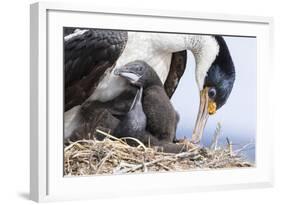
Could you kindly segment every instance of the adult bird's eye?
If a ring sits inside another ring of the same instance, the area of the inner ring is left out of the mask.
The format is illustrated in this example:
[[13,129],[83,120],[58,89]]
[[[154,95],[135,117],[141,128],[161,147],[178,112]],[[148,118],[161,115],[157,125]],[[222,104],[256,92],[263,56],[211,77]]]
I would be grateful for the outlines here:
[[214,88],[210,88],[208,92],[208,94],[210,98],[214,99],[216,95],[216,89]]

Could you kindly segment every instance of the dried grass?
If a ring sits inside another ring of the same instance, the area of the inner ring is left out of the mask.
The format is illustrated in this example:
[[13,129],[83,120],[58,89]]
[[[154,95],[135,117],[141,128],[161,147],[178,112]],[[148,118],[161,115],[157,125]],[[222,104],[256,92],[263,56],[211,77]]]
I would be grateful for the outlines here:
[[205,148],[195,144],[188,151],[177,154],[160,152],[153,148],[147,147],[137,140],[130,138],[130,140],[134,140],[140,145],[137,147],[132,147],[126,143],[127,138],[119,139],[109,134],[99,131],[98,132],[106,136],[104,140],[100,141],[94,139],[92,140],[80,140],[72,143],[64,148],[64,174],[70,176],[105,174],[114,174],[135,173],[148,172],[181,171],[200,169],[214,169],[223,168],[246,167],[251,167],[254,165],[244,160],[240,155],[241,149],[237,152],[233,151],[231,143],[224,147],[210,146],[214,148]]

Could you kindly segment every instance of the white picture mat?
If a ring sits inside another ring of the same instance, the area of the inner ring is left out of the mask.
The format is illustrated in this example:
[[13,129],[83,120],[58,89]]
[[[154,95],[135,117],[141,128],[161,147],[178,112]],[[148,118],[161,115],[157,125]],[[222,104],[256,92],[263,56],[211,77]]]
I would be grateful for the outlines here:
[[[269,30],[269,24],[263,23],[259,23],[227,21],[212,21],[191,19],[193,20],[172,18],[117,15],[110,15],[98,13],[73,12],[48,10],[47,15],[48,56],[47,60],[48,88],[48,127],[46,127],[48,138],[46,148],[47,153],[46,177],[45,189],[42,193],[47,195],[40,200],[84,198],[90,198],[114,196],[125,196],[139,194],[150,194],[193,191],[211,189],[220,189],[240,187],[249,187],[268,184],[272,181],[271,153],[270,126],[270,121],[271,117],[265,108],[270,107],[269,98],[269,64],[270,45],[269,44],[270,35]],[[175,32],[188,33],[257,36],[257,75],[258,79],[257,96],[257,117],[256,158],[256,168],[223,170],[199,171],[176,172],[170,173],[158,173],[105,176],[75,177],[63,177],[63,81],[63,36],[62,31],[64,26],[114,29],[166,32]]]

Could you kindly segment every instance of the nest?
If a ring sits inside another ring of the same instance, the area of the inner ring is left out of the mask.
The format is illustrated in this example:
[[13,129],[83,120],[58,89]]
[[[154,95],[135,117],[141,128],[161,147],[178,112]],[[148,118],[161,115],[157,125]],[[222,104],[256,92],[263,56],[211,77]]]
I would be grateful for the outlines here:
[[[102,141],[94,139],[88,140],[85,139],[74,142],[64,148],[64,174],[68,176],[94,175],[101,174],[121,174],[130,173],[153,172],[178,171],[183,171],[201,169],[214,169],[223,168],[246,167],[252,167],[252,164],[244,160],[239,151],[236,152],[232,150],[231,143],[224,147],[211,146],[211,148],[202,147],[193,143],[191,147],[187,152],[177,153],[179,154],[161,152],[152,147],[147,147],[139,141],[133,138],[122,138],[120,139],[101,131],[97,131],[106,136]],[[136,147],[133,147],[126,143],[127,140],[134,140],[140,145]]]

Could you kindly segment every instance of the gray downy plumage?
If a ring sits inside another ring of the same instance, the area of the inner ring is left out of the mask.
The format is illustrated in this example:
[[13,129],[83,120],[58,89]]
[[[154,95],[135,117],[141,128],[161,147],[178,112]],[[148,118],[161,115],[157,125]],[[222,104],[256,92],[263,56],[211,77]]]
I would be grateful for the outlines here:
[[[153,69],[146,63],[142,61],[135,61],[125,65],[125,66],[115,69],[115,74],[123,77],[128,80],[131,84],[131,86],[138,86],[143,88],[142,107],[144,113],[146,118],[146,126],[145,130],[136,132],[130,132],[131,137],[137,138],[146,144],[149,144],[153,146],[162,146],[165,152],[179,152],[184,150],[184,145],[180,144],[174,144],[177,124],[179,120],[179,116],[173,107],[168,96],[167,95],[161,81]],[[124,124],[124,133],[119,134],[126,134],[127,130],[132,123],[126,121]],[[130,120],[134,121],[139,120],[137,115],[130,116]]]

